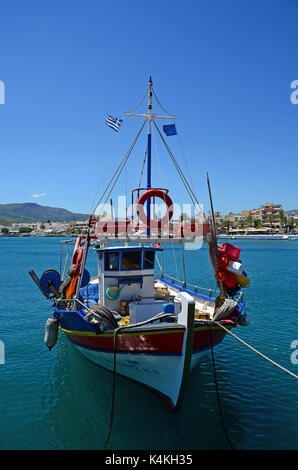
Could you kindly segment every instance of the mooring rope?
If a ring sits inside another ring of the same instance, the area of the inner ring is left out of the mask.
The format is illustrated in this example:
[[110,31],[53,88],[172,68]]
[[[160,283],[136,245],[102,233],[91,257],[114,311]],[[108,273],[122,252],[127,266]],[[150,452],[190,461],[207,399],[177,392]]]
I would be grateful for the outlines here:
[[165,314],[161,312],[149,319],[142,322],[137,323],[118,327],[114,331],[114,341],[113,350],[114,354],[113,367],[113,380],[112,397],[112,401],[110,419],[110,423],[108,432],[105,443],[103,449],[105,449],[109,441],[111,435],[114,415],[115,390],[116,378],[116,368],[117,336],[120,330],[132,328],[142,326],[153,322],[160,319],[164,319],[167,317],[172,316],[172,314]]
[[224,331],[232,336],[248,348],[257,354],[261,356],[261,357],[285,372],[298,380],[298,376],[274,361],[264,354],[257,350],[226,328],[220,323],[216,321],[212,321],[204,320],[208,325],[209,330],[211,351],[213,367],[214,375],[214,379],[219,412],[222,424],[222,427],[227,440],[232,450],[235,450],[226,428],[220,399],[217,379],[213,347],[212,335],[211,330],[211,325],[216,325],[223,329]]
[[212,359],[213,369],[214,378],[216,393],[217,400],[219,412],[223,430],[226,438],[232,450],[235,450],[226,428],[221,403],[219,392],[218,385],[216,370],[213,345],[212,334],[212,333],[210,325],[208,325],[209,329],[210,342]]
[[282,370],[296,379],[298,379],[298,376],[284,367],[274,361],[267,356],[251,346],[222,325],[221,323],[215,321],[213,322],[208,322],[216,325],[223,329],[226,332],[232,336],[248,348],[278,368]]

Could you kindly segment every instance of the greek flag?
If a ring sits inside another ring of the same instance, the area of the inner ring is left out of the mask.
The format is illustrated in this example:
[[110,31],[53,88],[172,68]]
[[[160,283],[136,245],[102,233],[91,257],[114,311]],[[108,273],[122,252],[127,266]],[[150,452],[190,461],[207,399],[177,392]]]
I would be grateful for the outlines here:
[[118,132],[122,124],[123,120],[112,116],[110,115],[108,115],[108,117],[106,121],[106,124],[113,129]]

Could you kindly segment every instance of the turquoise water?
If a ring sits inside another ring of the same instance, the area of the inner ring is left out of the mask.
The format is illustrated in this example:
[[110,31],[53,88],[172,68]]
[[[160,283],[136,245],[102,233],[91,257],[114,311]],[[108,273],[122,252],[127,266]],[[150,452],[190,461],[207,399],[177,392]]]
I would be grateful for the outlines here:
[[[38,290],[27,273],[31,267],[39,274],[49,267],[59,270],[59,238],[0,238],[1,265],[0,339],[5,345],[5,364],[0,364],[0,449],[102,449],[109,426],[112,384],[112,374],[92,364],[78,353],[64,335],[60,333],[57,345],[49,352],[43,343],[45,321],[51,314],[50,305]],[[297,381],[251,352],[231,337],[226,337],[221,345],[214,349],[220,393],[226,426],[236,449],[298,449],[298,432]],[[117,376],[114,425],[108,449],[228,449],[218,413],[211,358],[207,355],[200,366],[194,370],[190,378],[183,405],[179,413],[169,414],[163,402],[155,394],[121,377]],[[234,243],[242,249],[241,258],[251,282],[250,288],[245,290],[246,309],[251,318],[250,327],[237,327],[236,332],[240,337],[298,375],[298,365],[291,363],[291,342],[298,339],[297,298],[298,293],[297,280],[298,242],[238,240]],[[185,251],[188,282],[208,287],[215,287],[208,264],[207,251],[204,247],[196,251]],[[169,262],[168,272],[176,278],[176,264],[180,266],[180,250],[169,248],[165,250],[165,260]],[[95,255],[90,254],[89,269],[95,273],[96,265]]]

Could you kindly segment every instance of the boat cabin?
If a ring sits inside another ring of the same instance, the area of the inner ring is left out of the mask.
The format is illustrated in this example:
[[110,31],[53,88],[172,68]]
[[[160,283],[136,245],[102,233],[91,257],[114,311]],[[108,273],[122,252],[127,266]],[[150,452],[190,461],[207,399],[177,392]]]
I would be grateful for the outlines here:
[[98,302],[113,311],[117,311],[123,315],[129,315],[131,323],[144,320],[162,311],[163,299],[156,299],[154,284],[154,276],[155,252],[163,249],[146,246],[125,246],[117,247],[113,246],[96,249],[98,256]]

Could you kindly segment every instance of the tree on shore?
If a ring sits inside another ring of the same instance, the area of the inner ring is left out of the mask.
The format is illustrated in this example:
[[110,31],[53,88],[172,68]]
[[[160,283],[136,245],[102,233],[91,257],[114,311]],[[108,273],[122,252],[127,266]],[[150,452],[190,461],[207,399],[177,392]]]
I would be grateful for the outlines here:
[[289,231],[290,232],[292,232],[294,228],[295,222],[293,217],[290,219],[288,219],[288,223],[287,224]]
[[20,227],[19,229],[19,233],[28,233],[32,232],[32,228],[28,227]]
[[246,225],[246,223],[244,219],[241,219],[238,223],[238,225],[241,227],[239,228],[244,228]]
[[226,228],[227,234],[229,234],[230,226],[230,221],[228,220],[223,222],[222,221],[221,227]]
[[274,220],[272,215],[269,215],[267,218],[270,224],[271,234],[272,232],[273,220]]
[[9,229],[7,227],[3,227],[2,229],[2,233],[7,233],[5,234],[9,233]]
[[246,224],[247,224],[250,228],[252,224],[254,220],[254,219],[251,215],[248,215],[245,219]]
[[287,222],[287,217],[283,210],[280,210],[279,212],[279,216],[281,228],[282,232],[284,227],[284,226]]

